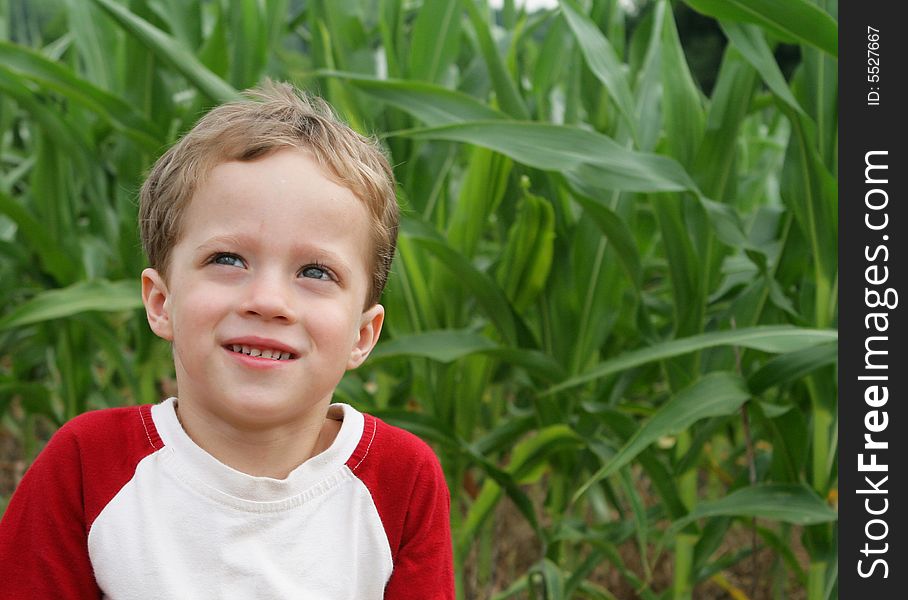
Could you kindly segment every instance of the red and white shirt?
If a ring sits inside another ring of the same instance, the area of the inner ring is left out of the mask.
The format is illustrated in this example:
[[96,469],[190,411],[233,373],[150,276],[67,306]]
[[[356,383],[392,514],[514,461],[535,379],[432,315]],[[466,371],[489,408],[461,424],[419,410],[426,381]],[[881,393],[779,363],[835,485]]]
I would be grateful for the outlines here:
[[343,421],[337,438],[327,450],[302,464],[283,480],[245,475],[217,461],[188,438],[177,420],[173,398],[160,404],[95,411],[76,417],[57,432],[23,478],[0,522],[0,596],[5,599],[265,598],[270,599],[453,599],[454,593],[448,492],[441,468],[432,450],[415,436],[343,404],[330,405],[329,418]]

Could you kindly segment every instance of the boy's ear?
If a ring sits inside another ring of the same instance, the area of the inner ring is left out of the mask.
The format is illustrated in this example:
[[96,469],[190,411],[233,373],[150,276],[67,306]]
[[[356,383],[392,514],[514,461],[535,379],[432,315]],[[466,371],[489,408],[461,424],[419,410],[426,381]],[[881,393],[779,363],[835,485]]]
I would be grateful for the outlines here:
[[353,369],[361,365],[367,358],[378,341],[384,318],[384,308],[381,304],[376,304],[362,313],[358,336],[352,349],[350,357],[347,364],[347,369]]
[[173,332],[169,312],[168,300],[169,294],[166,284],[160,274],[155,269],[147,268],[142,273],[142,297],[146,312],[148,322],[153,332],[160,337],[169,341],[173,341]]

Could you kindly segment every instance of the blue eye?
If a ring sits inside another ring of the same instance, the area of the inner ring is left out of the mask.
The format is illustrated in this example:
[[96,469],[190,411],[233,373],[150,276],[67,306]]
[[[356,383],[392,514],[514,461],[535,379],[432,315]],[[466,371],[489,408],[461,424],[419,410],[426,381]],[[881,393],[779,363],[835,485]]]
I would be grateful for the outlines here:
[[321,266],[317,265],[309,265],[302,268],[299,273],[301,277],[317,279],[326,281],[330,281],[332,278],[328,270]]
[[213,264],[245,268],[245,264],[242,258],[237,255],[230,253],[217,253],[211,258],[210,262]]

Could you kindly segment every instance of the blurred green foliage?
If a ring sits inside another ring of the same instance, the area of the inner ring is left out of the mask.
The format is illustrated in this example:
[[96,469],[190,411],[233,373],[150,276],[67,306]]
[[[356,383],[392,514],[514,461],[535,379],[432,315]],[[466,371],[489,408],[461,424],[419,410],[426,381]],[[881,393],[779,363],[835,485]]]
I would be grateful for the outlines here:
[[[614,598],[601,573],[615,571],[640,598],[692,598],[696,587],[746,559],[751,549],[722,546],[732,528],[752,528],[777,558],[768,574],[778,599],[792,579],[814,600],[836,597],[836,461],[837,183],[836,3],[830,0],[639,2],[561,0],[559,8],[528,13],[510,0],[494,15],[482,0],[0,0],[0,417],[34,455],[38,423],[59,424],[87,409],[159,401],[173,383],[169,348],[149,332],[140,307],[138,277],[144,262],[137,237],[136,196],[146,168],[208,108],[269,75],[323,94],[354,128],[381,137],[395,166],[404,218],[396,263],[383,301],[389,311],[383,340],[366,366],[344,378],[336,396],[434,442],[449,478],[460,597]],[[494,562],[496,507],[510,501],[532,531],[535,562],[503,579]],[[674,581],[658,583],[651,567],[668,552]],[[789,548],[798,533],[810,558],[802,565]],[[640,564],[626,564],[619,549],[637,545]],[[696,22],[705,36],[679,34],[678,23]]]

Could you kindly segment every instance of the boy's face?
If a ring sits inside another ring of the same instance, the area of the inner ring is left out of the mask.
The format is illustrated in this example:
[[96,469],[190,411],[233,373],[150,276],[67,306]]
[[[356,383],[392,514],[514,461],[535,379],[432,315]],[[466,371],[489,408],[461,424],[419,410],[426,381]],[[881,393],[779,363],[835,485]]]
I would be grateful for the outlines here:
[[156,335],[172,341],[180,400],[210,419],[242,429],[286,425],[311,416],[312,409],[325,406],[345,371],[362,363],[378,339],[384,313],[380,304],[362,310],[370,282],[370,222],[367,210],[351,191],[327,178],[306,150],[284,149],[251,162],[228,162],[215,166],[186,209],[180,241],[173,247],[166,281],[152,268],[143,272],[143,296],[150,324]]

